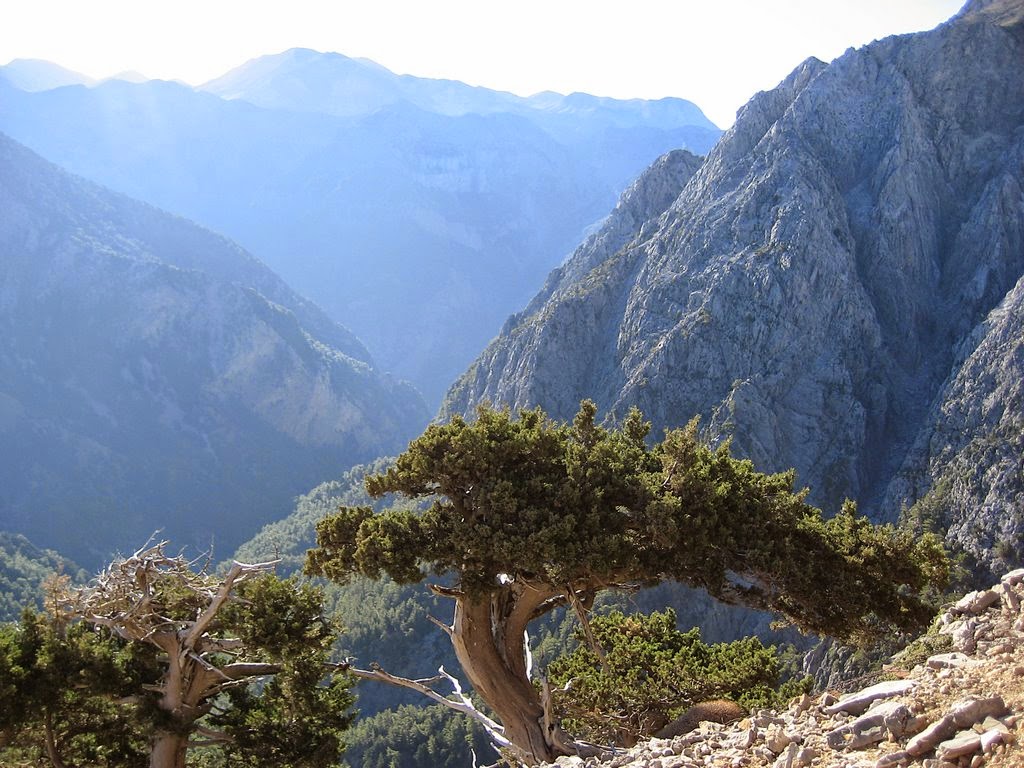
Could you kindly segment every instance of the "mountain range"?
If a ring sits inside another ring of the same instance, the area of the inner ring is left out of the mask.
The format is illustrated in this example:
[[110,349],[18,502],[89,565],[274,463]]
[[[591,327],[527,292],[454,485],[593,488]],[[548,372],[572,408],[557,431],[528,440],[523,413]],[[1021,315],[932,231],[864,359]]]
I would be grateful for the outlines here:
[[94,567],[116,550],[131,551],[159,528],[178,545],[231,551],[264,523],[282,515],[296,494],[359,461],[397,450],[426,423],[428,412],[416,390],[381,373],[361,343],[244,250],[212,232],[69,174],[0,134],[0,422],[3,458],[0,462],[0,526]]
[[[253,559],[282,556],[282,571],[300,567],[316,520],[341,504],[366,504],[361,477],[399,451],[425,424],[432,410],[404,375],[433,403],[454,378],[438,418],[471,413],[480,402],[544,408],[555,418],[572,418],[582,398],[593,398],[611,421],[638,405],[659,430],[700,415],[703,433],[768,470],[796,469],[812,500],[830,512],[849,496],[874,518],[940,532],[979,582],[1024,562],[1024,51],[1024,4],[1019,0],[974,0],[934,31],[881,40],[826,64],[809,58],[775,89],[755,95],[723,138],[688,101],[622,102],[580,94],[519,97],[458,84],[395,75],[371,62],[298,49],[259,59],[198,88],[167,82],[90,82],[40,61],[0,66],[0,138],[0,606],[10,618],[62,555],[92,569],[117,549],[133,549],[157,528],[176,545]],[[429,620],[436,609],[397,585],[358,582],[327,592],[349,628],[345,652],[426,676],[447,658]],[[665,585],[640,597],[644,610],[670,601],[717,640],[766,629],[766,616],[723,611],[706,596]],[[367,714],[395,703],[380,692],[362,699]]]
[[31,92],[45,91],[69,85],[94,85],[96,81],[86,76],[47,61],[35,59],[15,59],[0,68],[0,80],[20,90]]
[[48,74],[36,65],[32,78],[0,67],[0,129],[60,166],[120,192],[188,218],[234,239],[364,341],[382,368],[414,383],[432,405],[499,328],[506,315],[523,305],[551,268],[562,261],[587,228],[600,219],[632,178],[663,152],[681,145],[703,154],[721,133],[693,104],[679,99],[618,101],[581,94],[539,94],[528,99],[453,82],[398,76],[369,61],[298,49],[254,60],[197,90],[180,83],[109,81],[38,90]]
[[636,404],[658,428],[682,425],[697,413],[710,440],[731,439],[734,450],[768,470],[795,468],[815,502],[832,511],[848,496],[875,519],[894,521],[904,515],[947,533],[952,549],[964,553],[986,578],[1024,559],[1022,359],[1021,286],[1024,264],[1024,13],[1021,2],[973,0],[960,14],[931,32],[889,38],[845,54],[829,65],[809,58],[773,91],[758,94],[742,109],[734,126],[703,161],[678,151],[660,159],[628,190],[601,230],[585,240],[524,311],[509,318],[502,332],[448,393],[442,414],[469,413],[482,401],[524,407],[539,404],[557,418],[571,418],[581,398],[594,398],[614,420]]

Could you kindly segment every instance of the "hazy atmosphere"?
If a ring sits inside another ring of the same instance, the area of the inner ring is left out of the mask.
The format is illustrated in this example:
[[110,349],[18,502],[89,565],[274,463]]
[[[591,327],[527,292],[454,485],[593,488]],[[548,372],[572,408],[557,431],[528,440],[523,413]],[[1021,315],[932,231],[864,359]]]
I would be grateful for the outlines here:
[[165,2],[43,0],[29,3],[6,3],[0,35],[0,63],[16,58],[42,58],[98,79],[131,70],[151,78],[180,79],[197,86],[248,59],[298,46],[369,58],[399,74],[452,79],[523,95],[549,90],[625,98],[683,97],[697,103],[716,125],[728,129],[738,108],[755,92],[773,87],[808,55],[829,61],[844,51],[890,35],[930,29],[959,10],[961,0],[810,0],[705,2],[641,0],[626,5],[608,0],[498,3],[455,0],[425,3],[398,0],[364,3],[299,0],[289,3],[241,0]]
[[1024,0],[608,0],[494,1],[21,0],[0,12],[0,768],[937,768],[1024,768]]

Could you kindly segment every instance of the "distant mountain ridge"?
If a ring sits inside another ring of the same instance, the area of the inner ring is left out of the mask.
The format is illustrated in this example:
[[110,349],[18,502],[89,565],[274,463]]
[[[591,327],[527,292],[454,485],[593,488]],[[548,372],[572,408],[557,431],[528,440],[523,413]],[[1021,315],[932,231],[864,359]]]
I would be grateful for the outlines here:
[[558,418],[570,418],[580,397],[592,397],[614,417],[637,404],[660,429],[701,413],[708,436],[732,438],[734,448],[767,470],[795,467],[815,502],[833,510],[845,495],[859,499],[865,512],[890,521],[932,491],[932,515],[957,549],[970,551],[992,574],[1024,560],[1023,480],[1019,470],[1022,429],[1019,282],[1024,271],[1024,19],[1021,0],[971,2],[954,19],[931,32],[888,38],[842,56],[829,66],[810,58],[773,91],[756,95],[741,111],[734,126],[695,172],[680,174],[671,158],[658,162],[638,184],[667,190],[672,202],[654,195],[641,213],[614,212],[607,225],[621,228],[609,248],[592,238],[584,243],[523,314],[516,315],[449,393],[442,414],[465,413],[484,400],[518,406],[540,404]]
[[48,90],[69,85],[93,85],[96,81],[89,77],[47,61],[35,59],[15,59],[0,67],[0,79],[19,89],[32,92]]
[[448,116],[471,114],[510,113],[522,115],[547,113],[554,119],[547,127],[557,126],[557,116],[602,112],[602,121],[624,126],[644,125],[660,129],[674,129],[686,125],[717,131],[716,127],[694,103],[678,98],[622,100],[579,93],[564,95],[548,91],[525,97],[451,80],[398,75],[370,60],[301,48],[293,48],[278,54],[258,57],[202,85],[198,88],[230,100],[239,99],[265,108],[315,112],[344,116],[367,115],[384,107],[404,101],[426,111]]
[[64,172],[0,134],[0,446],[0,529],[17,532],[94,567],[117,549],[133,549],[158,528],[176,544],[230,551],[266,522],[290,509],[291,498],[342,468],[395,450],[424,426],[428,411],[413,389],[380,373],[359,341],[294,292],[252,256],[218,235]]
[[[432,404],[499,329],[508,313],[521,306],[638,173],[666,150],[682,147],[705,153],[721,135],[692,105],[681,100],[617,101],[576,94],[566,97],[542,93],[530,100],[451,82],[396,76],[383,68],[334,54],[296,51],[256,61],[200,91],[171,82],[105,82],[91,88],[71,86],[31,94],[0,80],[0,129],[65,168],[131,196],[185,216],[236,240],[364,340],[382,369],[414,382]],[[349,104],[353,113],[341,116],[323,111],[325,102]],[[212,90],[276,107],[216,97]]]

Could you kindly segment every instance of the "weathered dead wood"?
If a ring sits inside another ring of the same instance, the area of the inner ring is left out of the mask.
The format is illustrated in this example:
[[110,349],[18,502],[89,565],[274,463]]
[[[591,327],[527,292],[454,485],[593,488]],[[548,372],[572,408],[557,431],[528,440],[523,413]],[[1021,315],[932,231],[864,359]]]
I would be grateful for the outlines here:
[[[154,734],[151,768],[179,768],[184,765],[184,755],[190,743],[212,743],[225,737],[195,726],[195,722],[209,711],[211,699],[225,690],[281,671],[279,665],[232,660],[242,648],[240,639],[210,635],[219,614],[232,601],[240,584],[270,571],[277,562],[249,564],[235,561],[226,574],[219,578],[193,568],[194,563],[165,553],[167,542],[150,542],[127,558],[114,562],[87,587],[66,591],[60,604],[61,612],[107,628],[127,641],[148,643],[162,650],[166,658],[166,668],[159,684],[145,687],[159,696],[158,706],[174,720],[175,728]],[[191,742],[183,735],[196,730],[203,738]],[[216,656],[226,654],[229,663]]]
[[[465,715],[480,723],[496,747],[502,749],[512,747],[511,743],[503,736],[504,730],[501,725],[478,710],[462,689],[460,682],[444,670],[443,666],[439,668],[437,676],[431,678],[413,679],[392,675],[375,664],[370,670],[359,669],[347,664],[335,665],[340,670],[359,678],[378,681],[416,691],[436,702]],[[442,681],[447,681],[453,688],[452,694],[444,695],[434,690],[431,686]]]

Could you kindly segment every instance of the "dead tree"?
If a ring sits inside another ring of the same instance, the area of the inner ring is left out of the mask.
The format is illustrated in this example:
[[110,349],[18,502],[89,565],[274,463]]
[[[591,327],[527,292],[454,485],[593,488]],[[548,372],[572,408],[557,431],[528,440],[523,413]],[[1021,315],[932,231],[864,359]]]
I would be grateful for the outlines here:
[[203,726],[199,722],[211,709],[214,699],[232,687],[248,685],[260,678],[281,671],[278,664],[249,661],[240,640],[223,631],[218,618],[227,605],[236,598],[239,585],[272,569],[275,563],[248,564],[235,562],[224,576],[212,576],[181,556],[171,556],[166,553],[167,542],[148,544],[130,556],[116,561],[87,586],[69,591],[61,606],[69,617],[107,628],[125,641],[150,644],[159,649],[165,666],[162,680],[146,688],[156,695],[158,707],[164,715],[163,724],[153,733],[150,768],[184,768],[187,748],[199,740],[205,745],[229,741],[229,735]]

